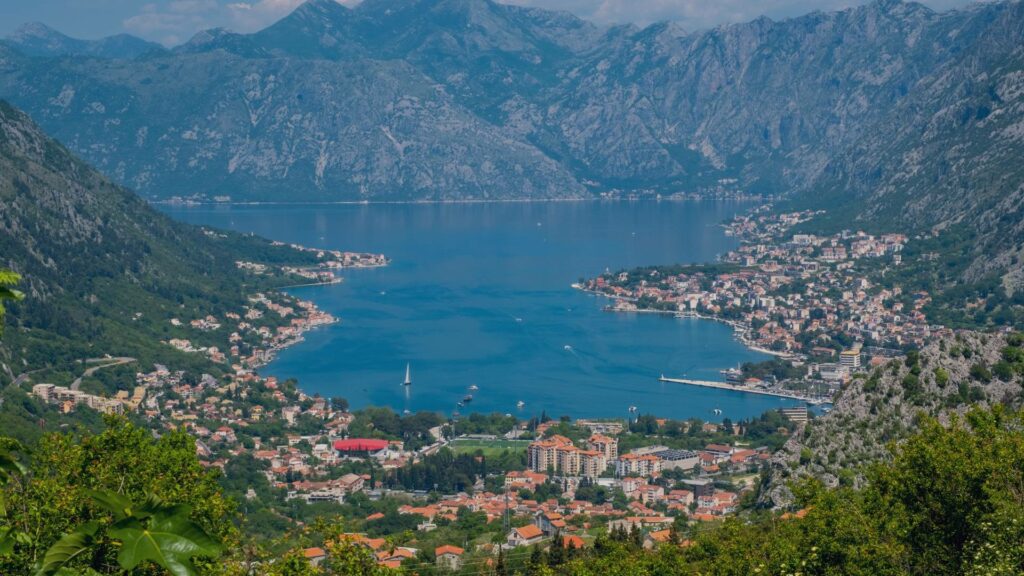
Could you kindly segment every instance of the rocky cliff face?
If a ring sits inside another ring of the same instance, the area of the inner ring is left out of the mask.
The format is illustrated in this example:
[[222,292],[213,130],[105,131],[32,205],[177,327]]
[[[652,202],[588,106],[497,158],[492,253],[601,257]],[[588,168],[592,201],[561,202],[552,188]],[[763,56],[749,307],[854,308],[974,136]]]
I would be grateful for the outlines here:
[[976,282],[995,273],[1011,296],[1024,286],[1020,268],[1021,247],[1024,243],[1024,105],[1024,43],[1012,39],[1024,36],[1024,3],[1014,3],[964,26],[945,23],[936,39],[946,39],[947,50],[958,54],[916,82],[906,96],[892,103],[891,115],[868,124],[851,144],[833,157],[803,199],[806,204],[831,205],[836,214],[845,214],[850,226],[942,232],[958,226],[969,232],[970,242],[963,247],[965,263],[955,271],[960,281]]
[[785,506],[793,499],[787,484],[800,477],[815,476],[829,485],[860,483],[865,466],[889,457],[888,445],[904,438],[914,429],[921,414],[947,421],[955,414],[962,414],[973,404],[1003,404],[1019,408],[1024,402],[1021,374],[1006,361],[1008,348],[1019,350],[1020,341],[1011,342],[1005,334],[988,334],[964,331],[937,340],[920,351],[919,360],[895,360],[859,375],[842,390],[831,413],[809,423],[791,438],[784,448],[774,455],[770,465],[769,484],[762,497],[767,505]]
[[[172,52],[151,52],[133,59],[49,58],[15,43],[0,47],[0,93],[24,108],[57,137],[112,176],[152,198],[194,194],[277,201],[315,200],[582,197],[600,191],[712,192],[721,190],[775,193],[860,186],[858,194],[880,194],[886,167],[870,165],[872,158],[888,162],[915,145],[922,123],[974,86],[978,99],[988,93],[985,78],[1004,77],[1003,102],[1016,98],[1013,62],[1024,40],[1021,2],[992,3],[940,14],[917,4],[886,0],[840,12],[815,14],[776,23],[767,19],[690,34],[671,24],[601,29],[566,14],[502,5],[489,0],[369,0],[350,10],[330,0],[311,0],[272,27],[250,35],[208,30]],[[936,131],[930,147],[940,147],[951,137],[1003,140],[1016,134],[1021,112],[1011,106],[969,136]],[[927,160],[929,148],[912,153]]]

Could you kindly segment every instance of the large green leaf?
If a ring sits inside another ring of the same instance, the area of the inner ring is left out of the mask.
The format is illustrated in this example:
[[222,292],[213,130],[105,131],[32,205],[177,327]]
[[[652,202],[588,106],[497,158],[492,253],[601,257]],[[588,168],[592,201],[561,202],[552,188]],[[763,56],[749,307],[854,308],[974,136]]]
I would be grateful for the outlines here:
[[9,526],[0,526],[0,556],[7,555],[12,553],[17,542],[16,537],[16,533],[13,527]]
[[88,522],[74,531],[65,535],[52,546],[45,554],[36,576],[50,576],[55,574],[71,561],[87,551],[96,543],[97,539],[96,535],[100,524],[96,522]]
[[112,514],[117,521],[127,517],[132,516],[133,504],[131,500],[123,495],[108,491],[103,491],[87,490],[86,492],[97,506],[106,510]]
[[20,281],[21,277],[20,275],[12,271],[5,269],[0,269],[0,286],[10,286],[16,284]]
[[100,573],[90,568],[76,569],[67,568],[65,567],[56,572],[54,576],[102,576]]
[[13,453],[6,449],[0,449],[0,485],[8,482],[13,475],[24,475],[28,470],[19,462]]
[[196,524],[190,521],[180,508],[172,511],[161,511],[154,514],[148,522],[148,526],[136,518],[127,518],[117,523],[108,531],[111,536],[122,541],[122,548],[117,560],[123,569],[129,570],[146,561],[151,561],[166,569],[175,576],[193,576],[197,573],[190,559],[197,556],[217,556],[221,551],[220,545]]

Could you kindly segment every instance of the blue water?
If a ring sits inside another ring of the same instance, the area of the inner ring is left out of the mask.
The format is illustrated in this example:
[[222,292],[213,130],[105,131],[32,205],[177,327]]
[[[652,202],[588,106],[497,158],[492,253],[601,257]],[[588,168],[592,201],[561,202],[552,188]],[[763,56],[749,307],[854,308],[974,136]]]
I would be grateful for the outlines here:
[[[580,277],[643,264],[710,261],[736,245],[717,224],[748,206],[725,202],[648,202],[524,203],[220,207],[167,209],[172,216],[188,222],[235,229],[308,246],[384,253],[394,260],[389,268],[346,271],[344,284],[293,289],[294,295],[314,301],[343,322],[308,333],[305,342],[282,352],[263,372],[283,378],[295,377],[306,392],[346,397],[354,407],[383,404],[399,410],[452,412],[471,384],[479,386],[472,402],[460,410],[535,415],[586,417],[626,416],[629,406],[664,417],[718,419],[711,410],[721,408],[723,417],[745,418],[791,403],[774,398],[658,382],[659,374],[700,379],[720,379],[718,370],[765,357],[738,344],[727,326],[711,321],[601,311],[608,301],[569,288]],[[401,387],[406,363],[411,363],[413,386]]]

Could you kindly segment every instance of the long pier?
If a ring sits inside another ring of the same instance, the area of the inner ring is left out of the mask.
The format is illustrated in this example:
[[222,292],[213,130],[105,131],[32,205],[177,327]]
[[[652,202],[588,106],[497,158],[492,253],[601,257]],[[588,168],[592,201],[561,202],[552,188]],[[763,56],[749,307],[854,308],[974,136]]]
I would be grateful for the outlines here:
[[794,393],[757,389],[737,386],[722,382],[705,381],[679,378],[669,378],[662,375],[658,381],[665,382],[727,390],[746,393],[770,396],[802,401],[811,404],[821,404],[824,400],[804,396]]

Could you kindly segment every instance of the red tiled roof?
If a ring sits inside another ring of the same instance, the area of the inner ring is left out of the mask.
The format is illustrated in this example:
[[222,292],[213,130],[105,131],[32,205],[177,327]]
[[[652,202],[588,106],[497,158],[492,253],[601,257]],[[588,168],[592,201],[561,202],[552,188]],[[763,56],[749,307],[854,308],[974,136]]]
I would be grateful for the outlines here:
[[562,548],[573,548],[580,549],[584,547],[584,541],[580,537],[572,535],[563,536],[562,541]]
[[518,528],[514,529],[520,537],[526,539],[531,539],[542,536],[543,532],[536,526],[532,524]]

